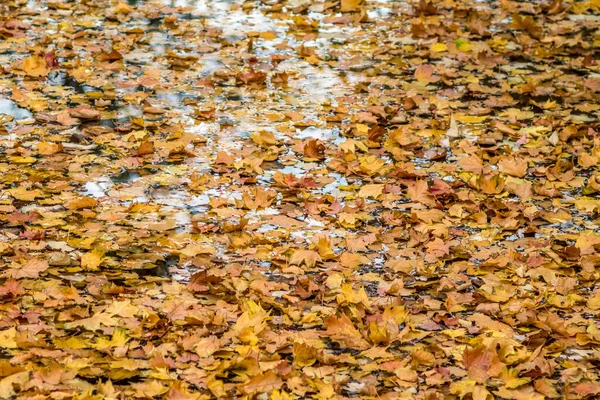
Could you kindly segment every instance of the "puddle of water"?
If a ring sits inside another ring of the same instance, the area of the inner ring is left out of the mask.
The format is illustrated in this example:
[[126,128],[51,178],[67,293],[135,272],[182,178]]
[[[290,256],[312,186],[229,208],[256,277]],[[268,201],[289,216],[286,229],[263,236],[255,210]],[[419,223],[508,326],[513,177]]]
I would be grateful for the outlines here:
[[285,166],[285,167],[278,170],[279,171],[284,174],[302,175],[306,173],[306,170],[298,167],[299,166],[295,165],[293,166]]
[[393,13],[393,9],[386,7],[379,7],[373,10],[368,10],[367,13],[369,19],[385,18],[389,18]]
[[0,99],[0,114],[11,116],[18,121],[27,119],[32,117],[32,113],[27,110],[18,106],[14,101],[6,99]]
[[112,182],[103,182],[97,181],[95,182],[86,182],[85,187],[84,195],[96,198],[101,198],[107,196],[106,191],[112,186]]
[[88,92],[94,92],[98,91],[98,89],[88,85],[79,83],[77,80],[66,73],[62,71],[55,71],[50,73],[46,79],[46,84],[50,86],[61,86],[73,89],[76,93],[80,94],[84,94]]
[[309,108],[316,103],[322,103],[329,102],[334,105],[337,104],[336,98],[346,95],[349,91],[348,85],[344,83],[338,74],[333,69],[324,66],[320,68],[315,67],[306,62],[299,62],[296,60],[286,60],[279,65],[277,70],[283,72],[294,72],[296,76],[288,82],[290,88],[296,96],[301,92],[300,99],[306,104],[302,104]]
[[326,194],[330,194],[336,197],[342,197],[350,192],[340,191],[338,186],[347,186],[348,182],[345,177],[337,173],[331,173],[330,175],[336,180],[326,185],[321,189],[322,193]]
[[310,138],[317,139],[324,141],[331,142],[336,145],[338,145],[345,140],[340,134],[339,128],[336,127],[331,129],[327,128],[320,128],[312,126],[301,131],[297,129],[297,134],[296,138],[302,139],[306,139]]
[[111,176],[110,179],[113,183],[118,184],[123,183],[134,182],[141,178],[141,176],[139,172],[135,171],[130,171],[126,170],[118,174]]

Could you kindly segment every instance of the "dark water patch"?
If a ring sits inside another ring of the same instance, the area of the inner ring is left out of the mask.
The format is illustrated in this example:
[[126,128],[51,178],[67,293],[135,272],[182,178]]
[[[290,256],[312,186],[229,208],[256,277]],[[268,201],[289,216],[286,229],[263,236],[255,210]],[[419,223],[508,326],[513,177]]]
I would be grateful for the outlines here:
[[61,86],[73,89],[76,93],[80,94],[84,94],[88,92],[95,92],[100,91],[96,88],[85,84],[80,83],[73,77],[63,71],[52,71],[48,76],[46,80],[46,84],[50,86]]
[[117,184],[133,182],[141,178],[141,174],[136,171],[132,171],[126,170],[118,174],[114,175],[113,174],[110,178],[113,183]]
[[137,269],[132,271],[138,274],[138,276],[143,277],[153,277],[168,278],[171,276],[168,265],[165,263],[160,263],[151,268]]

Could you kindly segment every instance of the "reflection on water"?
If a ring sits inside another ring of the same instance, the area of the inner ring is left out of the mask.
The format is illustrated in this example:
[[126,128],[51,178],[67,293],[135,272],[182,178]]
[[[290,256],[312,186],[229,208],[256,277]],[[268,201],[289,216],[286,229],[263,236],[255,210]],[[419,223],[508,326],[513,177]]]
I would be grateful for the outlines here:
[[63,71],[52,71],[48,76],[46,80],[46,84],[50,86],[61,86],[73,89],[75,93],[84,94],[87,92],[93,92],[99,90],[91,86],[79,82],[73,77]]
[[134,182],[139,179],[141,178],[141,176],[139,172],[135,171],[130,171],[126,170],[116,175],[111,176],[110,178],[113,183],[117,184],[121,183]]
[[[193,232],[192,219],[212,223],[219,220],[221,213],[243,209],[252,223],[262,227],[259,233],[284,229],[288,217],[279,219],[281,202],[287,201],[279,192],[274,203],[252,209],[242,205],[249,187],[270,188],[276,173],[315,180],[315,186],[303,188],[312,195],[343,199],[348,193],[339,188],[348,185],[347,178],[337,173],[323,173],[326,160],[306,160],[292,149],[294,143],[315,139],[332,149],[346,139],[337,122],[331,124],[323,116],[346,96],[352,96],[359,77],[351,68],[342,67],[336,51],[345,51],[354,42],[348,39],[361,28],[352,24],[336,25],[324,21],[329,12],[308,12],[307,17],[320,23],[318,31],[298,29],[291,13],[267,13],[268,5],[263,3],[249,9],[237,1],[126,0],[135,10],[119,23],[119,32],[137,32],[135,46],[114,44],[121,57],[113,70],[109,62],[98,62],[78,76],[74,71],[53,70],[40,82],[57,102],[48,113],[53,116],[84,104],[101,111],[101,118],[73,122],[71,129],[81,132],[82,143],[68,143],[56,157],[82,156],[85,170],[92,162],[99,166],[95,173],[88,174],[78,192],[99,200],[98,210],[143,205],[132,226],[145,229],[162,224],[157,221],[176,220],[175,228],[164,222],[165,228],[187,233]],[[311,238],[325,227],[323,222],[313,218],[295,216],[299,227],[291,239]],[[260,131],[272,132],[278,143],[278,160],[274,162],[266,148],[255,148],[251,136]],[[0,112],[18,121],[32,117],[32,113],[8,99],[0,99]],[[239,76],[249,71],[264,71],[267,80],[256,85],[241,83]],[[219,152],[235,158],[232,164],[214,164]],[[388,16],[389,7],[369,11],[369,17]],[[139,154],[140,142],[153,142],[153,148],[146,153]],[[96,151],[92,156],[85,146],[93,143]],[[171,13],[177,17],[174,24],[165,20]],[[65,138],[59,134],[51,140],[59,142]],[[198,177],[204,174],[209,176],[207,183]],[[226,201],[222,210],[215,202]],[[362,67],[371,65],[366,58]],[[297,53],[306,47],[306,55]],[[65,128],[56,123],[56,130]]]
[[91,181],[86,183],[85,182],[85,186],[84,195],[96,198],[101,198],[106,196],[106,191],[112,186],[111,182]]
[[32,117],[32,113],[27,110],[18,106],[14,101],[6,99],[0,99],[0,114],[1,114],[13,117],[16,120],[22,120],[27,119]]

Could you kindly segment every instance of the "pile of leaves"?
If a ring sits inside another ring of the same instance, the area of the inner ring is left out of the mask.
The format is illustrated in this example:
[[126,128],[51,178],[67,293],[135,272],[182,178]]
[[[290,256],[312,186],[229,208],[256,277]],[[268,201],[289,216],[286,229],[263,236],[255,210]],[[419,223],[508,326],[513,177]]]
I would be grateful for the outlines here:
[[0,398],[65,399],[351,398],[500,399],[586,398],[600,395],[600,286],[600,199],[600,71],[596,60],[600,43],[600,4],[597,0],[483,1],[284,0],[209,1],[7,0],[0,7]]

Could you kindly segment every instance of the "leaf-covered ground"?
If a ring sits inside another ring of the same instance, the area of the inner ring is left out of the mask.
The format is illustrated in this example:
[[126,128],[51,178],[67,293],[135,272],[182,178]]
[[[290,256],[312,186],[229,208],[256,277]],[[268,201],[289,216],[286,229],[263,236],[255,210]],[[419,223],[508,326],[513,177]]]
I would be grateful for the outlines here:
[[594,397],[600,393],[600,255],[600,134],[600,74],[596,58],[600,47],[600,1],[510,1],[314,1],[73,1],[7,0],[0,7],[0,398],[43,399],[194,399],[223,398],[296,399],[305,398],[526,399]]

